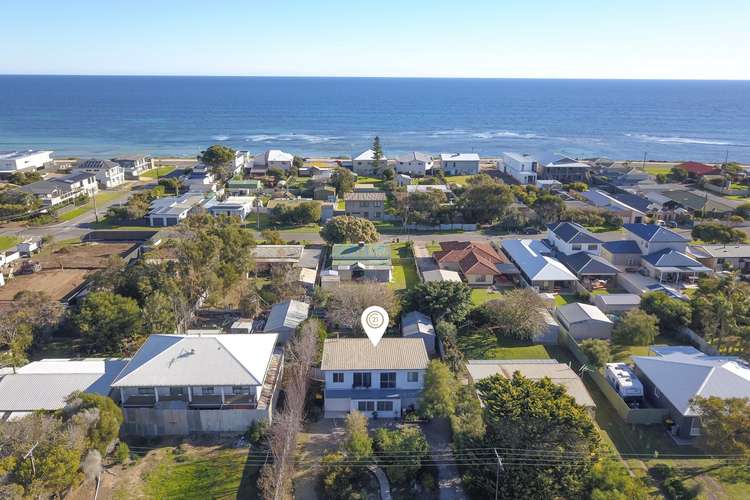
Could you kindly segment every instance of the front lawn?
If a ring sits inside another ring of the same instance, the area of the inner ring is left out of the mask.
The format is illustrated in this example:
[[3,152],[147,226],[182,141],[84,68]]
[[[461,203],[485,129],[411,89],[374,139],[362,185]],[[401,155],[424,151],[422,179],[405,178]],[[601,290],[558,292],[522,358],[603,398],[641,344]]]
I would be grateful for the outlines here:
[[[67,221],[72,220],[90,211],[94,208],[94,204],[91,198],[87,203],[64,213],[60,213],[57,218],[60,221]],[[102,211],[101,205],[115,200],[123,196],[123,191],[104,191],[95,195],[97,204],[99,210]]]
[[176,168],[172,166],[162,166],[146,171],[140,175],[141,178],[154,179],[163,177],[173,172]]
[[0,235],[0,251],[4,251],[13,247],[19,243],[21,239],[15,236],[10,236]]
[[365,176],[361,175],[363,176],[358,176],[356,179],[356,183],[359,184],[375,184],[379,183],[383,181],[383,179],[374,177]]
[[393,281],[390,286],[396,290],[403,290],[411,287],[419,283],[419,278],[417,272],[415,261],[412,251],[408,243],[396,243],[390,245],[391,251]]
[[489,301],[501,298],[501,293],[497,292],[497,291],[485,288],[472,288],[471,293],[471,299],[474,306],[476,307],[480,306]]

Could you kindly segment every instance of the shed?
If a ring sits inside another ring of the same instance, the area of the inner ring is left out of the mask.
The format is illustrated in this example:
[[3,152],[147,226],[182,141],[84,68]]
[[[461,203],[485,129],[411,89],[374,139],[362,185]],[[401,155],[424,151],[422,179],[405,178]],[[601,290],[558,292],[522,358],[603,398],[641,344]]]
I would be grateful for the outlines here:
[[308,318],[309,310],[309,304],[295,300],[288,300],[273,305],[263,331],[266,333],[279,333],[279,342],[284,343],[295,333],[298,326]]
[[561,306],[557,308],[557,318],[560,322],[576,340],[580,340],[592,338],[603,338],[607,339],[611,337],[613,322],[596,306],[588,304],[578,303],[572,303]]
[[605,313],[622,313],[639,307],[641,299],[638,295],[627,293],[620,293],[616,294],[602,294],[593,295],[594,304]]
[[430,317],[418,311],[412,311],[402,316],[401,327],[402,336],[409,338],[423,338],[427,351],[430,356],[434,356],[436,352],[435,343],[436,345],[436,333]]

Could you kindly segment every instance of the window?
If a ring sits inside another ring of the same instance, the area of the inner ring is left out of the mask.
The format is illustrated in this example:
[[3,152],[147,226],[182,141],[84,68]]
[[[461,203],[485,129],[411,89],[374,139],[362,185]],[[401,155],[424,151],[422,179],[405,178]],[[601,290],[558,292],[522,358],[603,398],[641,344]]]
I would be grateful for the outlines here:
[[589,246],[588,244],[588,250],[590,250],[594,251],[598,249],[598,245],[594,244],[590,244]]
[[407,375],[407,381],[410,382],[418,382],[419,380],[419,373],[417,372],[408,372]]
[[145,387],[139,387],[138,390],[138,394],[141,395],[154,395],[155,390],[153,389],[155,388]]
[[377,411],[393,411],[393,402],[391,401],[378,401],[377,404]]
[[371,387],[371,373],[367,372],[363,373],[362,372],[358,373],[353,373],[353,387]]
[[184,388],[182,387],[170,387],[170,396],[176,397],[180,397],[184,395]]
[[380,374],[380,388],[396,388],[396,372],[386,372]]
[[358,411],[363,412],[370,411],[368,412],[374,411],[375,406],[374,405],[374,401],[358,401]]
[[201,391],[203,396],[208,395],[213,395],[214,393],[214,387],[202,387]]
[[333,382],[336,383],[343,383],[344,381],[344,373],[340,372],[335,372],[337,373],[333,373]]
[[701,426],[700,422],[698,418],[694,418],[691,420],[690,435],[691,436],[700,436],[701,434]]
[[579,244],[573,244],[572,246],[572,250],[581,250],[581,245]]
[[233,385],[232,390],[233,395],[249,395],[250,393],[250,387],[248,386],[234,386]]

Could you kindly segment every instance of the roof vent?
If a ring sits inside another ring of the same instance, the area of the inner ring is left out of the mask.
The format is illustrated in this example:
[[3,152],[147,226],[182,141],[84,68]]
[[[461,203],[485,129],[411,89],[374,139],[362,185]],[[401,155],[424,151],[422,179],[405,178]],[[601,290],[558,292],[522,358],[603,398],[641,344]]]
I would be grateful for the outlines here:
[[359,247],[363,247],[365,246],[365,242],[363,241],[359,241],[358,244]]

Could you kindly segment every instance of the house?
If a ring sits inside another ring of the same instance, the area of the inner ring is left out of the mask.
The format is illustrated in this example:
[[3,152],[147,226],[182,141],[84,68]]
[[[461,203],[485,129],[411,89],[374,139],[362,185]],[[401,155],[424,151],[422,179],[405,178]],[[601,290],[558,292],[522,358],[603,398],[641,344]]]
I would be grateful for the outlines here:
[[447,175],[472,175],[480,173],[480,158],[478,154],[474,153],[456,153],[448,154],[444,153],[440,155],[442,171]]
[[251,157],[250,152],[245,150],[236,150],[233,165],[232,175],[242,175],[247,168],[251,168],[253,161]]
[[257,245],[250,250],[254,260],[256,273],[262,273],[270,271],[274,267],[296,267],[301,259],[304,249],[304,245]]
[[216,216],[224,215],[226,216],[237,217],[243,220],[260,206],[260,200],[254,196],[230,196],[222,201],[212,201],[206,204],[206,208],[211,215]]
[[40,150],[7,150],[5,151],[0,151],[0,178],[6,178],[11,174],[18,172],[23,172],[42,169],[53,164],[53,160],[51,156],[54,151]]
[[602,257],[583,251],[568,255],[561,254],[558,258],[568,269],[574,273],[585,287],[590,290],[597,288],[605,288],[604,283],[614,280],[619,272],[619,270]]
[[495,284],[507,286],[512,285],[519,272],[509,261],[505,256],[497,252],[491,244],[486,242],[470,242],[451,241],[440,243],[441,250],[434,253],[433,256],[440,269],[459,272],[470,286],[487,286]]
[[750,245],[746,244],[718,244],[716,245],[702,245],[697,248],[705,253],[706,257],[698,260],[711,269],[715,271],[719,271],[727,269],[738,270],[743,274],[750,274]]
[[546,191],[550,191],[563,188],[563,184],[557,180],[551,179],[538,179],[535,184],[537,188]]
[[115,163],[119,164],[123,171],[126,178],[132,179],[136,179],[146,171],[154,167],[152,161],[148,156],[125,156],[110,159]]
[[573,222],[561,222],[548,225],[548,240],[554,249],[563,254],[568,255],[579,252],[587,252],[595,255],[599,255],[602,241],[594,236],[580,224]]
[[750,365],[739,358],[727,356],[710,356],[688,346],[653,346],[651,350],[655,356],[632,356],[636,373],[644,386],[646,397],[653,406],[668,409],[674,423],[671,433],[683,440],[702,435],[699,416],[692,406],[691,401],[694,397],[750,398]]
[[653,224],[642,224],[624,224],[623,227],[632,235],[642,254],[647,255],[665,249],[670,249],[685,252],[688,244],[689,240],[681,235],[665,227]]
[[234,179],[229,180],[226,186],[227,193],[231,196],[247,196],[256,194],[263,190],[263,183],[257,179]]
[[615,184],[619,186],[628,186],[636,184],[640,182],[646,181],[650,179],[650,177],[648,173],[642,170],[636,168],[632,168],[616,177]]
[[386,169],[388,160],[384,155],[376,162],[375,159],[375,151],[372,149],[367,149],[352,159],[352,167],[354,172],[358,175],[371,176],[380,174]]
[[572,337],[577,340],[581,340],[593,338],[600,338],[607,339],[611,337],[613,326],[613,322],[595,305],[580,303],[570,303],[558,307],[556,310],[556,316],[561,325],[566,328]]
[[324,340],[321,368],[325,381],[324,396],[324,414],[326,418],[341,418],[354,411],[359,411],[368,417],[399,418],[406,409],[417,407],[424,384],[424,378],[429,359],[424,341],[420,338],[382,338],[376,347],[366,338],[342,338]]
[[690,190],[664,190],[661,194],[681,207],[685,208],[690,214],[699,214],[702,216],[709,216],[720,217],[732,214],[735,208],[734,206],[721,199],[709,193]]
[[116,187],[125,182],[125,175],[121,166],[117,163],[110,160],[89,159],[80,161],[73,167],[73,173],[86,173],[95,175],[100,188],[107,189]]
[[422,184],[416,185],[412,184],[406,186],[407,190],[407,193],[417,193],[415,192],[426,193],[432,191],[439,191],[446,195],[446,197],[451,197],[453,194],[449,186],[442,184]]
[[529,379],[537,381],[547,378],[552,382],[564,387],[568,395],[572,397],[578,405],[591,410],[595,409],[596,405],[578,374],[566,364],[560,363],[553,359],[529,359],[527,360],[468,360],[466,366],[471,381],[475,382],[496,375],[509,379],[517,372]]
[[106,358],[59,359],[49,358],[29,363],[6,374],[0,370],[0,421],[18,419],[37,411],[58,411],[66,406],[65,400],[71,393],[78,391],[106,396],[110,395],[110,385],[115,378],[128,363],[128,359]]
[[200,169],[196,168],[191,172],[183,182],[183,183],[187,188],[189,192],[198,193],[217,192],[217,182],[213,173],[205,169]]
[[385,214],[385,207],[386,195],[384,191],[364,192],[356,192],[346,193],[344,198],[346,215],[363,218],[374,221],[382,221]]
[[578,279],[560,262],[550,256],[552,250],[539,240],[524,239],[520,240],[503,240],[500,245],[505,253],[521,272],[524,281],[538,291],[548,291],[573,290]]
[[447,270],[441,269],[437,269],[435,270],[429,270],[422,273],[423,280],[426,282],[446,281],[462,282],[459,272]]
[[401,155],[396,158],[395,169],[396,173],[407,174],[414,176],[424,176],[433,169],[433,161],[430,155],[418,152],[410,152]]
[[14,249],[9,249],[4,251],[0,251],[0,268],[10,265],[13,262],[20,259],[20,251],[16,248],[12,248]]
[[278,342],[283,343],[287,342],[294,334],[298,326],[308,318],[310,305],[301,301],[293,300],[287,300],[273,305],[270,312],[264,328],[264,333],[275,333],[279,335]]
[[641,223],[645,221],[646,215],[644,212],[617,199],[604,191],[596,189],[582,191],[581,195],[585,197],[591,205],[604,210],[618,216],[624,223]]
[[561,158],[545,165],[541,168],[544,179],[550,179],[557,180],[564,184],[575,182],[588,182],[592,166],[590,164],[566,157]]
[[536,185],[537,179],[538,161],[532,156],[528,154],[521,154],[513,152],[503,152],[502,157],[502,161],[503,171],[523,185]]
[[600,310],[606,314],[618,314],[626,312],[630,310],[639,308],[641,299],[637,294],[623,293],[614,293],[612,294],[598,294],[592,295],[593,302]]
[[313,190],[313,199],[316,200],[331,202],[336,202],[336,188],[332,186],[324,185],[318,187]]
[[435,356],[436,352],[436,332],[430,317],[418,311],[412,311],[403,315],[401,321],[401,329],[402,337],[407,338],[420,338],[424,341],[425,347],[429,356]]
[[601,246],[601,256],[610,263],[616,266],[620,266],[626,268],[637,268],[640,264],[642,253],[641,249],[635,241],[631,240],[619,240],[615,241],[604,242]]
[[716,167],[697,162],[690,161],[688,162],[681,163],[673,167],[685,171],[690,178],[694,179],[709,175],[720,174],[721,170]]
[[187,193],[177,197],[173,196],[160,198],[153,200],[150,205],[148,216],[150,226],[170,226],[177,225],[189,215],[194,210],[205,202],[203,195],[196,193]]
[[197,433],[244,433],[253,422],[264,420],[271,423],[283,368],[283,350],[276,347],[278,334],[234,334],[166,335],[150,335],[112,384],[114,395],[122,407],[124,418],[122,432],[127,435],[151,437]]
[[357,244],[334,244],[331,253],[332,264],[331,269],[337,272],[339,281],[375,281],[383,283],[391,282],[392,275],[392,264],[390,247],[382,244],[371,244],[359,243]]
[[81,172],[60,177],[56,177],[32,183],[18,188],[22,191],[33,195],[40,199],[45,207],[54,206],[70,202],[80,196],[92,196],[98,192],[98,184],[95,176],[91,174]]
[[292,168],[293,164],[294,155],[282,151],[277,149],[269,149],[253,159],[253,171],[261,169],[280,168],[285,171],[286,171]]

